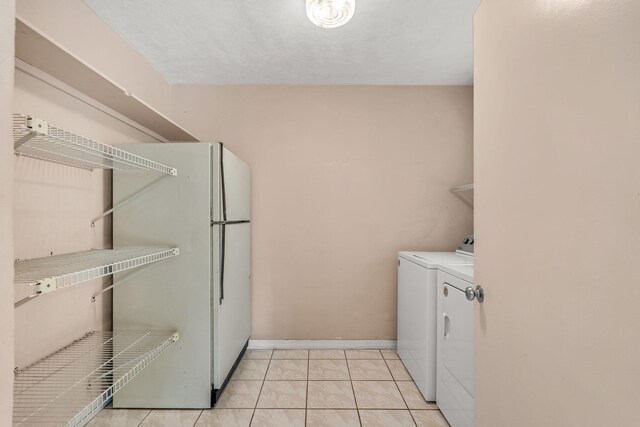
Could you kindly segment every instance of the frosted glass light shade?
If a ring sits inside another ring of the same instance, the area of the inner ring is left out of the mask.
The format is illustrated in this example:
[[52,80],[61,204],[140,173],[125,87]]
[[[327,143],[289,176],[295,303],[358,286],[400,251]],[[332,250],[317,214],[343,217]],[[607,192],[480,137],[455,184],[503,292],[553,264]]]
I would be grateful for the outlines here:
[[307,17],[316,25],[323,28],[334,28],[346,24],[352,17],[355,11],[355,0],[306,0]]

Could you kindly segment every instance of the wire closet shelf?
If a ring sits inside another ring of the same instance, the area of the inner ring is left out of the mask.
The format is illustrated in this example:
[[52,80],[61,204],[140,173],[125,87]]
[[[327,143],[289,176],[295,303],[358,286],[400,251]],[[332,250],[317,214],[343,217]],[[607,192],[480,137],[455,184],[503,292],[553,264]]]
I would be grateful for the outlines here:
[[94,250],[27,260],[20,260],[15,262],[15,283],[26,283],[33,286],[33,291],[28,298],[91,280],[163,260],[179,254],[179,248],[153,247],[129,247],[127,248]]
[[115,147],[99,142],[65,130],[41,119],[22,114],[13,114],[13,125],[14,152],[28,156],[86,169],[114,169],[118,170],[135,169],[158,172],[174,176],[178,174],[176,169]]
[[13,426],[83,426],[102,409],[118,391],[170,346],[179,339],[178,332],[146,332],[92,332],[49,356],[22,370],[16,370],[14,382],[14,395]]

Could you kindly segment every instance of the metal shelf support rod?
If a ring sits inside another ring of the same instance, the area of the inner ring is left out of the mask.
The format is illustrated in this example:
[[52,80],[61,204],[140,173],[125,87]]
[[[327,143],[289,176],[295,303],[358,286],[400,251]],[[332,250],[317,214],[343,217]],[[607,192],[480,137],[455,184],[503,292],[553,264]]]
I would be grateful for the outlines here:
[[131,279],[137,276],[152,266],[154,264],[148,264],[139,268],[134,272],[128,275],[120,280],[116,282],[111,277],[111,285],[103,289],[92,295],[91,300],[93,302],[95,302],[97,297],[106,292],[120,285],[125,283]]
[[92,228],[95,227],[95,223],[100,220],[111,214],[116,210],[120,208],[136,198],[150,190],[155,187],[166,178],[171,175],[164,175],[159,178],[145,187],[133,194],[100,215],[92,219],[90,224]]
[[453,193],[454,193],[472,190],[474,189],[474,184],[465,184],[467,185],[463,185],[456,187],[454,187],[449,190]]
[[24,304],[41,295],[43,294],[32,294],[30,295],[25,297],[21,299],[14,303],[14,308],[16,308]]
[[22,145],[36,136],[37,134],[33,132],[31,132],[18,139],[14,144],[14,150],[21,146]]

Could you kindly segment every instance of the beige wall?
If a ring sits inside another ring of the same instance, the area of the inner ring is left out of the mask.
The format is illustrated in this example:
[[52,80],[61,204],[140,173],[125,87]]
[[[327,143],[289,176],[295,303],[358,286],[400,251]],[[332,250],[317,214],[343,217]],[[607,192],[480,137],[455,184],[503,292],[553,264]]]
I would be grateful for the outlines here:
[[[476,279],[486,290],[486,301],[476,312],[476,398],[478,427],[556,427],[639,426],[640,378],[640,294],[637,243],[640,239],[640,4],[637,0],[590,1],[586,0],[484,0],[475,17],[475,119]],[[519,250],[509,249],[519,237]]]
[[174,86],[174,118],[203,140],[221,141],[252,166],[252,200],[252,339],[396,339],[396,253],[400,250],[453,250],[461,238],[472,231],[472,209],[448,191],[450,186],[472,182],[472,87],[330,87]]
[[10,116],[11,108],[13,84],[14,50],[14,26],[15,4],[13,0],[0,2],[0,138],[3,142],[0,146],[0,321],[0,425],[5,426],[11,424],[12,414],[13,376],[14,356],[13,352],[14,344],[13,340],[14,334],[13,285],[12,212],[11,206],[12,196],[12,153],[11,120]]
[[17,15],[48,36],[61,46],[105,76],[165,115],[169,113],[171,108],[171,86],[125,41],[112,30],[81,0],[17,0]]

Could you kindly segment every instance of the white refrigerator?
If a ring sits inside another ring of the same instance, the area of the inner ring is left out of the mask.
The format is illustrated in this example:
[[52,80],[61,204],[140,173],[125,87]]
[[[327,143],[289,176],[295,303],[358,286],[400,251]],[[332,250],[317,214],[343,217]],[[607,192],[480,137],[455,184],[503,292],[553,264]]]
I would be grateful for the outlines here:
[[177,176],[152,176],[148,174],[114,171],[113,182],[113,246],[162,246],[179,247],[180,255],[133,275],[121,274],[114,277],[113,302],[113,330],[157,329],[178,331],[181,339],[114,396],[113,406],[119,408],[210,408],[228,380],[232,370],[246,348],[250,333],[250,171],[248,165],[218,143],[170,143],[165,144],[126,144],[127,150],[177,168]]

